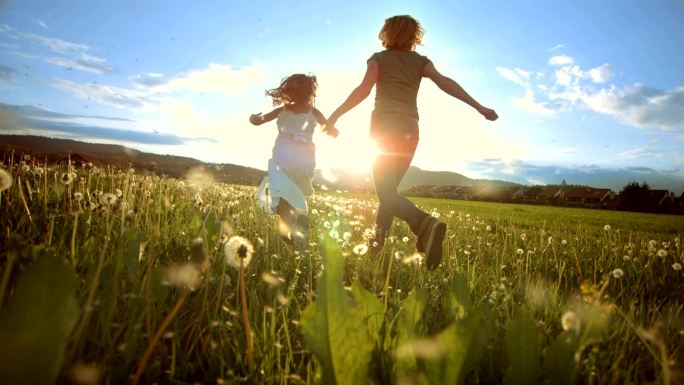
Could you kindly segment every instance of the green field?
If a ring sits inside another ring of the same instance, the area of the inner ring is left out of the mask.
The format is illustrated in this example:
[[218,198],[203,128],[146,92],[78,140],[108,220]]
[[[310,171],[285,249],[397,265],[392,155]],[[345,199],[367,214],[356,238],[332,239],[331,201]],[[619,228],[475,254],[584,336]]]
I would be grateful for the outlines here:
[[[416,198],[415,202],[448,224],[444,262],[434,271],[427,271],[415,254],[413,237],[405,224],[395,223],[389,243],[375,256],[361,246],[374,221],[374,197],[335,193],[320,193],[311,198],[311,254],[297,255],[278,238],[275,219],[258,208],[253,188],[214,183],[204,178],[183,181],[117,170],[88,167],[40,169],[29,158],[26,165],[4,166],[14,182],[0,193],[0,378],[7,384],[71,383],[84,384],[158,383],[379,384],[494,384],[498,383],[605,384],[682,383],[684,355],[684,249],[684,217],[536,206]],[[229,264],[224,250],[240,236],[254,245],[250,263],[242,268]]]

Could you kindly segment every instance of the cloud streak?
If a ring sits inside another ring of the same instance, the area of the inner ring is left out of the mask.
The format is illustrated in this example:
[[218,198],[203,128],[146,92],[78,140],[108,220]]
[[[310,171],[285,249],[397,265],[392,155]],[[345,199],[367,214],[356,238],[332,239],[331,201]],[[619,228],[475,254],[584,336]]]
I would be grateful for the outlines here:
[[564,180],[569,184],[586,185],[599,188],[609,188],[619,192],[629,181],[646,181],[653,188],[667,189],[676,193],[680,194],[684,185],[684,177],[676,174],[681,170],[672,170],[665,172],[646,167],[607,168],[594,165],[566,166],[552,165],[539,165],[519,160],[491,159],[483,159],[485,160],[468,162],[467,169],[480,177],[510,181],[525,184],[559,184]]
[[[113,68],[106,64],[106,59],[89,54],[91,48],[84,44],[76,43],[57,38],[44,36],[38,34],[20,31],[8,25],[0,24],[0,34],[13,41],[19,42],[22,44],[3,42],[2,47],[6,49],[6,53],[30,59],[42,61],[70,69],[74,69],[98,74],[109,73],[113,72]],[[27,52],[27,49],[47,49],[53,55],[39,54]],[[41,21],[36,19],[36,23]]]
[[[30,133],[75,139],[94,140],[104,140],[120,142],[153,145],[183,145],[194,142],[201,141],[216,143],[216,140],[202,137],[193,138],[157,132],[150,132],[112,127],[106,124],[114,122],[134,122],[128,119],[113,117],[78,115],[73,115],[54,112],[32,106],[19,106],[0,104],[0,120],[3,124],[0,128],[0,132],[11,133]],[[84,124],[77,121],[82,119],[87,119],[97,124]]]
[[[496,67],[497,72],[505,79],[522,87],[524,91],[523,96],[512,101],[513,106],[540,115],[550,115],[556,112],[576,110],[590,110],[597,113],[607,115],[627,125],[643,128],[655,128],[664,131],[684,132],[684,85],[667,90],[658,89],[639,83],[626,86],[619,86],[611,82],[614,76],[614,70],[608,62],[592,68],[583,69],[572,57],[560,54],[549,57],[547,72],[541,72],[541,76],[530,76],[531,72],[520,68],[511,69],[503,66]],[[551,77],[544,75],[549,72],[553,73]]]

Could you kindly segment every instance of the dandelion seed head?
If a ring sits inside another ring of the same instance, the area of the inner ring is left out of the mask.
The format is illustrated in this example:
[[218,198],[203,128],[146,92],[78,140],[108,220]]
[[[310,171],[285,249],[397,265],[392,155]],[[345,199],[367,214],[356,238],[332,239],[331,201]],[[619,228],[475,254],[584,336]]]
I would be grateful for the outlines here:
[[232,236],[225,245],[224,248],[225,261],[231,266],[237,269],[241,266],[245,268],[250,264],[254,250],[252,244],[246,239],[240,236]]
[[604,225],[603,229],[605,230],[603,231],[609,231],[611,230],[611,226],[609,224],[605,224],[607,225]]
[[623,277],[624,276],[624,272],[622,269],[618,268],[612,270],[611,274],[615,279],[619,279]]
[[80,385],[96,385],[100,383],[101,375],[101,371],[96,365],[92,364],[88,364],[81,362],[77,362],[69,371],[68,376],[75,384]]
[[358,255],[363,255],[368,251],[368,247],[366,244],[362,243],[355,246],[354,245],[353,252]]
[[283,278],[271,273],[267,272],[263,272],[261,275],[262,280],[272,287],[275,288],[279,286],[283,283],[285,282]]
[[407,264],[412,264],[421,265],[424,257],[419,253],[414,253],[413,255],[407,256],[402,259],[402,263]]
[[109,205],[112,205],[116,203],[117,199],[116,195],[112,193],[103,193],[101,197],[101,203]]
[[115,194],[117,198],[121,197],[123,194],[122,190],[118,188],[117,187],[114,191],[114,195]]
[[524,233],[523,232],[520,236],[521,240],[525,241],[527,238],[526,234]]
[[404,236],[402,239],[403,242],[406,243],[409,241],[409,237],[408,236]]
[[657,253],[657,256],[663,258],[667,256],[668,254],[668,252],[664,249],[659,249]]
[[561,318],[562,329],[566,331],[570,330],[574,330],[578,331],[580,327],[580,320],[576,313],[572,311],[567,311]]
[[516,254],[520,255],[524,254],[524,250],[520,248],[518,250],[517,248]]
[[561,242],[562,245],[567,245],[567,240],[563,239]]
[[671,267],[672,267],[673,270],[677,271],[681,271],[682,269],[682,265],[680,263],[676,262],[674,263],[673,263]]
[[192,263],[187,263],[182,265],[167,267],[164,278],[162,283],[166,285],[174,286],[193,290],[199,286],[201,276],[199,271]]
[[3,169],[0,169],[0,191],[2,191],[6,190],[10,188],[13,182],[13,180],[12,176],[8,172]]
[[61,176],[60,180],[62,184],[67,185],[71,184],[73,181],[73,175],[70,173],[63,173]]

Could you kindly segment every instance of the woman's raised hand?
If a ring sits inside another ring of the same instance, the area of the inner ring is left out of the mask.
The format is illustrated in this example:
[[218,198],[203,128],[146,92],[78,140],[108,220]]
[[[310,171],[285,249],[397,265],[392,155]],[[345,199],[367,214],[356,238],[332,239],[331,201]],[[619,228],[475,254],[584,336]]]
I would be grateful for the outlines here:
[[478,107],[478,112],[486,118],[487,120],[494,121],[498,119],[498,114],[492,109],[491,109],[484,107],[480,107],[479,109]]

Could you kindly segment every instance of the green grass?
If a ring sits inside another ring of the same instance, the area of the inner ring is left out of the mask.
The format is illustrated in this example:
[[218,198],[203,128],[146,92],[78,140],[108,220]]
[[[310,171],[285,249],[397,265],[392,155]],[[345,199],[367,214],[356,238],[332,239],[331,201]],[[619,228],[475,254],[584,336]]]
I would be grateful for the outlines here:
[[[15,182],[0,195],[0,301],[0,325],[7,330],[25,330],[29,340],[17,341],[12,358],[60,368],[52,379],[58,383],[78,382],[77,375],[96,373],[100,383],[127,383],[139,369],[141,383],[316,383],[322,357],[314,357],[302,336],[301,313],[312,304],[335,300],[312,292],[317,279],[322,283],[325,258],[343,258],[340,281],[327,281],[330,288],[354,285],[348,314],[355,314],[358,303],[374,304],[375,297],[383,313],[362,319],[374,344],[365,376],[369,383],[432,383],[445,378],[470,384],[524,382],[526,373],[543,383],[675,383],[682,380],[684,277],[676,264],[683,264],[684,217],[676,216],[450,200],[414,199],[417,204],[448,224],[444,262],[434,273],[410,261],[415,240],[405,225],[396,221],[390,241],[379,255],[356,255],[353,250],[373,223],[376,200],[371,196],[320,193],[310,200],[312,255],[298,256],[279,239],[274,218],[264,213],[253,198],[254,188],[211,183],[203,184],[106,169],[51,169],[39,175],[18,165],[10,170]],[[237,234],[254,244],[254,257],[245,271],[245,292],[254,353],[254,369],[249,367],[238,271],[224,261],[224,241]],[[192,240],[202,237],[209,268],[205,270],[190,262]],[[36,347],[32,340],[64,347],[62,355],[35,356]],[[562,330],[561,317],[571,310],[580,321],[579,329]],[[56,313],[47,305],[54,300],[69,303],[73,298],[78,305]],[[103,204],[96,192],[112,193],[122,190],[114,205]],[[23,377],[18,367],[0,361],[0,373]],[[30,308],[34,319],[17,321],[14,308]],[[62,172],[76,171],[79,179],[69,184],[60,183]],[[420,303],[420,316],[410,322],[401,317]],[[74,276],[76,289],[53,290]],[[62,267],[46,270],[38,261],[58,261]],[[404,347],[414,345],[429,349],[428,353],[414,347],[407,359]],[[169,275],[182,265],[191,275]],[[456,374],[439,370],[456,366],[466,368]],[[55,299],[28,294],[54,291]],[[44,271],[55,271],[51,280],[40,278]],[[85,208],[87,201],[98,202],[96,209]],[[513,348],[526,352],[522,362]],[[84,196],[80,202],[72,196],[77,191]],[[15,332],[0,337],[12,339]]]

